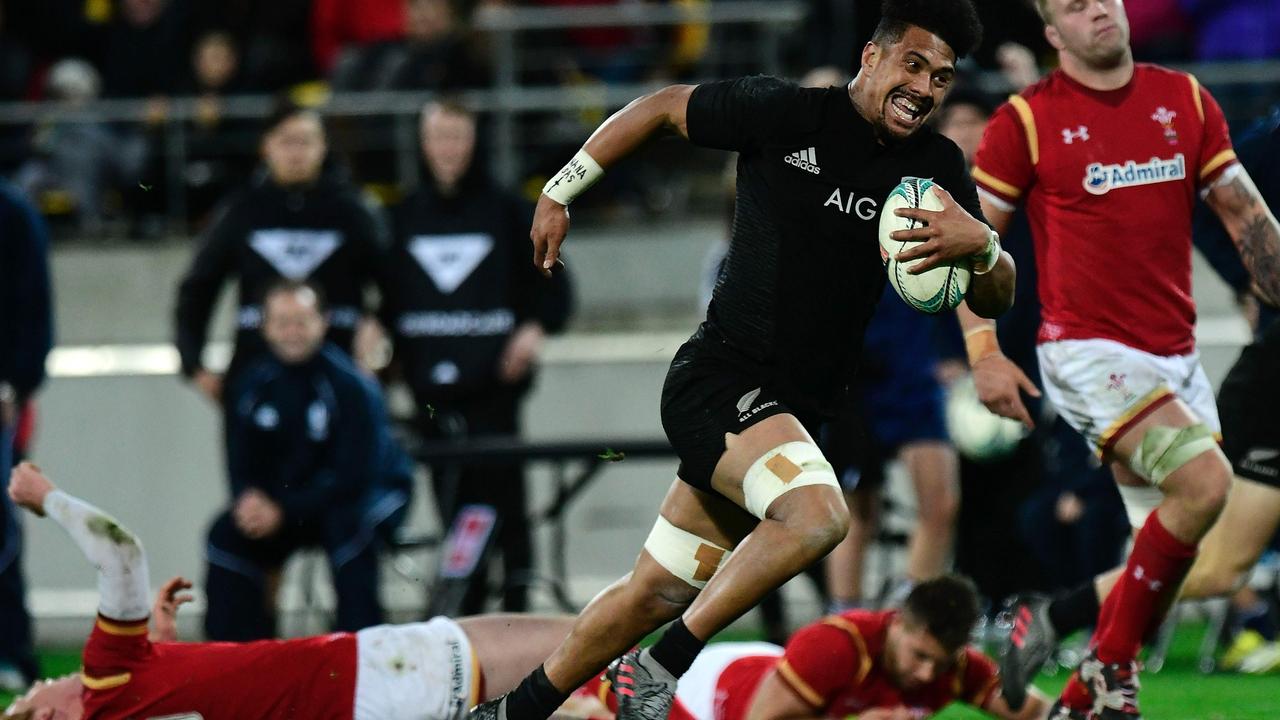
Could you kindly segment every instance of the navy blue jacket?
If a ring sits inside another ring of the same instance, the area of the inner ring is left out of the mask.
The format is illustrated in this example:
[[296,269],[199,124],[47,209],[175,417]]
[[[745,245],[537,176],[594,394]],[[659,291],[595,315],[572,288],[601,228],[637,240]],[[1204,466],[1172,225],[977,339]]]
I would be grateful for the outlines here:
[[299,524],[317,520],[330,511],[355,511],[371,491],[387,483],[407,482],[407,477],[397,470],[403,467],[404,455],[391,436],[388,418],[379,389],[334,344],[326,344],[309,362],[285,366],[270,353],[245,367],[230,389],[227,431],[228,468],[233,497],[252,487],[259,489],[281,504],[287,523]]
[[12,385],[21,401],[34,393],[44,380],[45,361],[53,342],[53,325],[47,230],[43,220],[25,198],[10,184],[0,181],[0,382]]

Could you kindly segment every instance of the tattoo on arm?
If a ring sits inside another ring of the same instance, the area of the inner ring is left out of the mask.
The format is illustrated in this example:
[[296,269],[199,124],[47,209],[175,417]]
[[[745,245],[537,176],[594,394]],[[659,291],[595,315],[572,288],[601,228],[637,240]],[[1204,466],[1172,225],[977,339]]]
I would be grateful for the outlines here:
[[1217,213],[1233,238],[1245,266],[1249,271],[1259,289],[1271,303],[1280,303],[1280,227],[1248,175],[1244,171],[1209,196],[1210,204]]

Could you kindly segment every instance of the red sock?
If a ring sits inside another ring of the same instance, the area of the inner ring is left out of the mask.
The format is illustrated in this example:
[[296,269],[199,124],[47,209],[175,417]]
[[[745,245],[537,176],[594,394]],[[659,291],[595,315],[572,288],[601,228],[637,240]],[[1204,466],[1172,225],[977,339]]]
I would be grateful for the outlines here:
[[1175,537],[1161,524],[1157,513],[1153,512],[1137,536],[1124,572],[1103,604],[1095,637],[1097,657],[1105,663],[1126,663],[1135,658],[1148,628],[1158,625],[1168,607],[1167,600],[1172,593],[1176,593],[1195,557],[1196,545],[1183,543]]
[[1092,706],[1092,699],[1088,689],[1080,679],[1078,672],[1073,672],[1064,687],[1058,700],[1065,706],[1077,710],[1090,710]]

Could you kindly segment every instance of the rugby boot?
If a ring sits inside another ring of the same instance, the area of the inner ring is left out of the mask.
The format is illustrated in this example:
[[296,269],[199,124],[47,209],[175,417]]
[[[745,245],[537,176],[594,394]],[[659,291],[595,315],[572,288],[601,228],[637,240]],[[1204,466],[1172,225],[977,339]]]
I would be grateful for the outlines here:
[[618,706],[616,714],[618,720],[665,720],[672,705],[677,685],[677,679],[658,663],[638,649],[633,649],[612,663],[606,672],[606,676],[616,696]]
[[1123,663],[1105,663],[1097,658],[1095,650],[1081,664],[1078,674],[1088,691],[1093,704],[1091,716],[1097,720],[1141,720],[1141,713],[1138,707],[1137,697],[1140,686],[1138,675],[1138,664],[1134,661]]
[[505,707],[510,692],[497,698],[480,704],[471,709],[466,715],[466,720],[505,720],[506,716]]
[[1011,709],[1017,711],[1024,705],[1027,695],[1027,688],[1046,663],[1056,648],[1058,639],[1048,616],[1049,598],[1041,595],[1028,594],[1015,598],[1009,612],[1012,628],[1000,652],[1000,668],[1003,694]]
[[1074,709],[1058,701],[1052,707],[1045,720],[1093,720],[1093,715],[1085,711]]

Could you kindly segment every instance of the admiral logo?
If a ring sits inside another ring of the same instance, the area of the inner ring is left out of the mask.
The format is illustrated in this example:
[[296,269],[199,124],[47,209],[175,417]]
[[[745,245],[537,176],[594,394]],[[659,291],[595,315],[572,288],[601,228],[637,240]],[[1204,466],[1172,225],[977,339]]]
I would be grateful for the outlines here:
[[806,150],[797,151],[785,156],[784,160],[786,163],[799,168],[816,175],[820,174],[820,169],[817,164],[816,157],[815,148],[811,147]]
[[1143,164],[1131,160],[1122,165],[1095,163],[1088,165],[1082,183],[1086,191],[1094,195],[1103,195],[1114,189],[1154,184],[1181,180],[1187,178],[1184,155],[1179,153],[1170,159],[1152,158]]

